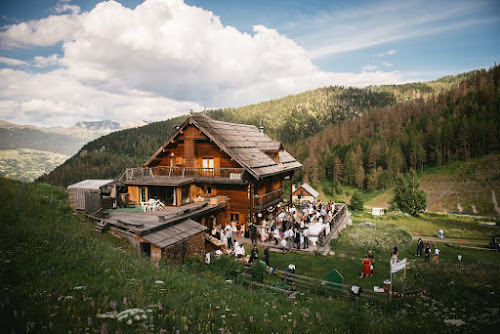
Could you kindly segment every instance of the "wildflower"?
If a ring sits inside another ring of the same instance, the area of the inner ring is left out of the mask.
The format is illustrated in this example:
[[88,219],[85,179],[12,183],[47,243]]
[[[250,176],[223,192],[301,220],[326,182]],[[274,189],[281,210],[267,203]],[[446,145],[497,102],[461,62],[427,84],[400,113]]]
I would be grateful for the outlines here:
[[131,320],[133,319],[129,319],[129,321],[128,319],[126,323],[129,325],[131,325],[133,321]]
[[151,315],[149,321],[152,326],[154,322],[154,317],[152,316]]
[[127,298],[125,297],[123,297],[123,304],[126,305],[127,303]]
[[161,303],[159,302],[158,301],[158,306],[159,310],[162,310],[163,308]]
[[49,322],[49,328],[52,332],[53,330],[53,323],[51,322]]
[[253,323],[253,316],[250,316],[250,323]]
[[85,289],[85,286],[77,286],[72,289],[76,290],[80,290]]
[[176,334],[180,334],[180,330],[176,330]]
[[101,325],[101,329],[100,334],[107,334],[107,327],[106,323],[104,323]]
[[188,329],[188,326],[186,326],[188,325],[184,326],[184,331],[186,331],[187,333]]
[[155,283],[156,284],[164,284],[164,281],[160,280],[156,280]]
[[94,308],[95,306],[95,302],[93,301],[91,301],[91,307]]
[[115,301],[111,301],[110,303],[110,307],[114,310],[116,309],[116,302]]
[[87,322],[88,322],[88,326],[91,327],[92,327],[92,318],[90,317],[88,317]]
[[283,315],[281,315],[280,320],[281,321],[283,321]]
[[293,324],[294,328],[296,328],[296,324],[297,324],[295,319],[294,318]]

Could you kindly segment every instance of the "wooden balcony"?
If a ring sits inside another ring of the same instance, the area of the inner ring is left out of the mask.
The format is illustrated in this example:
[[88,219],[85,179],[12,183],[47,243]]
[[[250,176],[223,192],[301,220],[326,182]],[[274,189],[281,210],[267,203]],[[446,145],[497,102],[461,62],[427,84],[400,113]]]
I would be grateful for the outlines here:
[[119,180],[127,184],[134,184],[173,185],[173,186],[186,184],[191,182],[206,183],[241,184],[247,183],[243,176],[245,171],[243,168],[211,168],[189,167],[158,167],[148,168],[142,167],[140,168],[128,168],[122,175]]
[[260,210],[268,207],[269,206],[276,204],[282,201],[283,197],[283,191],[280,187],[280,189],[278,189],[263,195],[254,195],[254,208]]

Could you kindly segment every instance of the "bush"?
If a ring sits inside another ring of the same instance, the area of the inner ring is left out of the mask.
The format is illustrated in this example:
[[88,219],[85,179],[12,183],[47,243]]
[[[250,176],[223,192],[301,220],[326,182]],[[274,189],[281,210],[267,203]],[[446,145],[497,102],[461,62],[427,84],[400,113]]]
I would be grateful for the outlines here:
[[352,210],[358,211],[362,211],[364,206],[364,201],[360,192],[358,191],[354,191],[353,195],[352,195],[349,207]]
[[241,263],[237,262],[229,256],[223,255],[212,259],[211,264],[210,262],[209,268],[211,271],[216,273],[222,276],[227,279],[231,279],[237,282],[241,275],[243,269]]
[[252,278],[259,282],[262,282],[264,279],[267,268],[265,264],[263,262],[259,261],[259,262],[254,263],[251,268],[251,270]]

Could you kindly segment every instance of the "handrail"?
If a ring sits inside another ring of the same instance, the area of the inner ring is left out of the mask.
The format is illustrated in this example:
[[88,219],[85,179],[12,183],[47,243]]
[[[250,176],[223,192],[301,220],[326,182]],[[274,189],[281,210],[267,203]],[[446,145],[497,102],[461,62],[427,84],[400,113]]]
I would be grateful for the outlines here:
[[167,166],[162,166],[158,167],[151,167],[127,168],[120,178],[120,181],[131,181],[139,179],[145,179],[149,180],[165,178],[167,179],[174,178],[193,178],[197,180],[202,180],[219,179],[238,182],[243,181],[244,168],[215,168],[193,167]]

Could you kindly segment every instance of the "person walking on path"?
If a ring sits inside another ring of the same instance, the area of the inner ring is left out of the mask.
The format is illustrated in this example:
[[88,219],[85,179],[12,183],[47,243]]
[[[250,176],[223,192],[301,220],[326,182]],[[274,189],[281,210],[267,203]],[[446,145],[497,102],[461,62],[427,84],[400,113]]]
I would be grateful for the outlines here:
[[427,242],[424,252],[425,254],[424,263],[429,263],[431,252],[430,244],[428,243]]
[[422,251],[424,247],[424,246],[423,242],[421,238],[419,238],[417,244],[417,248],[416,255],[417,257],[422,256]]
[[256,227],[252,222],[250,226],[250,236],[252,244],[256,245],[257,243],[257,231]]
[[366,279],[371,272],[370,267],[370,265],[371,263],[369,257],[368,259],[368,255],[365,255],[364,259],[362,261],[362,270],[360,278],[363,278],[364,274]]
[[461,268],[462,256],[460,252],[457,257],[458,263],[458,267]]
[[251,251],[250,262],[251,263],[257,260],[258,258],[258,250],[256,245],[254,245]]
[[440,251],[437,246],[437,244],[434,251],[433,263],[434,262],[439,263],[439,255]]

